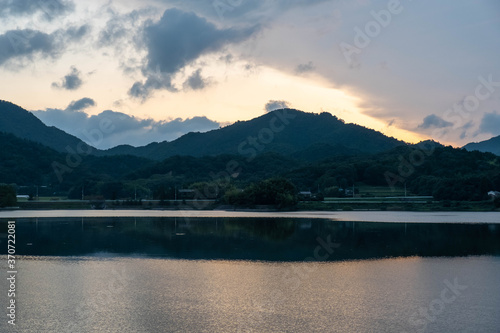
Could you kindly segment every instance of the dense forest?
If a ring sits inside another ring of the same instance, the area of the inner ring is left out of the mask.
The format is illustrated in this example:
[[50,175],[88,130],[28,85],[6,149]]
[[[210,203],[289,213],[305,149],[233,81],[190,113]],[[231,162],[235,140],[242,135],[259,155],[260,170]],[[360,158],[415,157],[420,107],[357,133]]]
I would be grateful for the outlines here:
[[[295,204],[299,191],[313,192],[316,198],[345,196],[348,189],[365,186],[386,187],[395,193],[403,187],[412,195],[432,196],[437,200],[477,201],[488,199],[487,192],[500,190],[500,156],[489,153],[446,147],[431,141],[410,145],[359,125],[349,124],[328,113],[313,114],[291,109],[276,110],[248,121],[241,121],[223,128],[205,133],[190,133],[170,142],[153,143],[144,147],[120,146],[105,152],[88,146],[79,139],[56,128],[46,126],[31,113],[9,102],[0,101],[0,183],[12,184],[16,194],[65,197],[72,199],[90,198],[171,200],[177,198],[215,199],[232,204],[272,204],[279,206]],[[486,144],[494,144],[495,138]]]
[[[292,158],[275,153],[263,153],[250,161],[242,155],[225,155],[200,157],[174,156],[159,162],[133,156],[111,156],[99,157],[91,155],[64,154],[33,142],[21,139],[9,134],[0,133],[2,148],[0,152],[0,183],[16,184],[18,193],[29,191],[33,194],[36,186],[42,187],[47,195],[58,195],[76,199],[81,198],[83,188],[85,196],[101,196],[107,199],[138,198],[174,199],[177,189],[193,189],[200,193],[200,198],[210,199],[227,197],[230,202],[241,202],[242,197],[235,194],[239,190],[254,197],[266,180],[278,178],[287,180],[296,191],[311,190],[325,196],[343,196],[341,189],[353,186],[367,185],[400,188],[406,185],[410,193],[417,195],[432,195],[438,200],[486,200],[488,191],[500,189],[500,157],[490,153],[470,152],[427,142],[420,145],[399,146],[383,153],[332,157],[316,162]],[[288,198],[293,202],[296,198]]]

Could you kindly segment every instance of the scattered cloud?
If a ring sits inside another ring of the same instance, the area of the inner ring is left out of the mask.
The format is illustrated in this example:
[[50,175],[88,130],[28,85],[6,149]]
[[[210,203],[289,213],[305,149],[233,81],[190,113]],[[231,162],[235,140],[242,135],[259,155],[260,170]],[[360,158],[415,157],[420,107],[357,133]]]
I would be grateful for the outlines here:
[[72,111],[74,112],[83,111],[89,107],[94,106],[96,106],[96,102],[93,99],[89,98],[83,98],[81,99],[76,101],[72,101],[68,106],[65,111]]
[[[183,119],[179,118],[162,121],[156,121],[152,119],[143,119],[111,110],[106,110],[96,115],[89,115],[83,111],[89,107],[97,105],[92,98],[84,98],[71,102],[66,109],[48,109],[31,112],[49,126],[54,126],[80,138],[84,141],[101,149],[107,149],[118,145],[127,144],[136,146],[145,145],[153,142],[170,141],[190,132],[204,132],[219,128],[221,124],[204,116]],[[94,138],[88,134],[101,129],[103,123],[107,124],[105,132],[101,130],[102,138],[99,142],[92,141]]]
[[446,121],[440,117],[434,114],[432,114],[424,118],[423,123],[418,126],[418,128],[424,129],[435,128],[444,128],[453,126],[453,123]]
[[304,64],[300,64],[295,68],[296,73],[301,74],[313,71],[315,68],[315,67],[312,61],[307,62],[309,63]]
[[185,11],[194,10],[201,15],[223,24],[240,24],[248,23],[255,24],[255,22],[266,23],[280,15],[294,8],[301,7],[313,6],[320,3],[328,2],[330,0],[275,0],[271,1],[265,0],[254,0],[250,1],[236,0],[221,0],[211,1],[189,0],[165,0],[170,4]]
[[203,89],[210,84],[209,80],[205,78],[203,78],[201,74],[202,70],[203,69],[197,69],[192,75],[188,77],[184,84],[184,89],[201,90]]
[[270,100],[265,106],[265,110],[266,112],[270,112],[275,110],[288,108],[290,107],[290,103],[286,101],[280,100]]
[[158,12],[156,8],[148,7],[139,9],[123,14],[116,11],[111,7],[107,7],[107,11],[110,15],[110,19],[106,23],[105,27],[100,31],[97,43],[99,47],[114,46],[121,50],[124,43],[127,43],[135,38],[144,22],[144,20]]
[[88,25],[84,25],[79,27],[70,27],[67,29],[59,29],[50,34],[45,33],[37,30],[27,29],[10,30],[0,35],[0,66],[4,66],[9,62],[16,60],[20,62],[11,68],[23,66],[23,61],[32,61],[36,55],[45,58],[57,58],[69,43],[80,41],[87,33],[90,29]]
[[151,21],[145,25],[142,42],[147,50],[146,63],[143,73],[147,78],[145,82],[137,81],[129,92],[131,96],[147,99],[153,90],[164,89],[174,92],[178,90],[172,83],[173,76],[202,55],[219,51],[224,47],[233,43],[238,43],[247,39],[257,31],[257,27],[238,29],[231,28],[225,29],[218,29],[214,24],[191,12],[185,12],[175,8],[166,10],[160,20],[156,22]]
[[73,66],[71,69],[70,73],[63,77],[60,83],[54,82],[52,83],[52,87],[61,89],[70,90],[76,90],[82,86],[83,82],[81,78],[81,73],[77,68]]
[[74,3],[72,1],[58,0],[0,0],[0,17],[17,16],[26,16],[41,13],[43,18],[50,21],[54,18],[74,11],[75,7]]
[[498,135],[500,134],[500,114],[499,114],[495,111],[494,111],[490,113],[485,113],[481,121],[479,128],[479,132],[481,133],[485,133],[489,134]]
[[81,26],[77,26],[69,27],[64,33],[65,37],[67,41],[79,41],[86,35],[91,31],[91,26],[87,24],[85,24]]
[[31,59],[36,54],[40,54],[44,56],[54,57],[58,54],[59,50],[57,43],[53,35],[50,35],[42,32],[29,29],[25,29],[23,30],[11,30],[6,32],[0,36],[0,65],[2,65],[8,61],[15,58],[24,58]]

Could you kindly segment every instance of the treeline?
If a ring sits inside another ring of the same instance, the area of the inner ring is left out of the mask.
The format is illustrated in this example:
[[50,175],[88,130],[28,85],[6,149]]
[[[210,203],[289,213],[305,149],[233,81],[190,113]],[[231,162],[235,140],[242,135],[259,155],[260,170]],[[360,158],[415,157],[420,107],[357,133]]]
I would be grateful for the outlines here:
[[314,162],[288,157],[275,153],[263,153],[251,159],[241,155],[224,155],[200,157],[174,156],[159,162],[132,156],[101,157],[59,153],[42,145],[7,134],[0,133],[2,148],[0,152],[0,183],[17,184],[18,195],[23,186],[33,192],[36,186],[44,186],[44,193],[76,199],[99,196],[106,199],[141,199],[173,200],[178,196],[180,189],[195,189],[200,198],[221,200],[225,197],[228,202],[240,204],[247,203],[259,205],[265,197],[263,187],[276,186],[274,198],[279,200],[272,203],[279,206],[287,202],[293,202],[296,198],[280,197],[278,191],[285,191],[284,183],[264,181],[277,178],[286,180],[298,191],[312,191],[327,196],[342,195],[341,189],[350,189],[354,185],[385,186],[399,190],[405,186],[409,193],[417,195],[432,195],[438,200],[487,200],[487,191],[500,190],[500,157],[489,153],[474,152],[431,144],[402,146],[383,153],[333,157]]
[[414,145],[394,148],[396,149],[381,154],[326,160],[316,165],[311,165],[287,172],[283,176],[291,181],[300,188],[321,188],[325,193],[335,188],[347,188],[353,185],[365,184],[375,186],[386,186],[396,188],[402,188],[406,185],[408,191],[416,195],[432,195],[438,200],[486,200],[488,191],[500,189],[500,157],[489,153],[473,152],[447,147],[424,148]]

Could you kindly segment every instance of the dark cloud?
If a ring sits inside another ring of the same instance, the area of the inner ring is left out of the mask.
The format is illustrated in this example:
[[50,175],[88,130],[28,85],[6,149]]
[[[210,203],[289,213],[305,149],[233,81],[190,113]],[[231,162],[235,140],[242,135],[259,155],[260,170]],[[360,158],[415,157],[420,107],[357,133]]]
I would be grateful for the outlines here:
[[74,111],[72,112],[82,111],[86,109],[91,106],[95,106],[97,104],[96,103],[93,99],[89,98],[83,98],[81,99],[76,101],[72,101],[68,106],[65,111]]
[[290,107],[290,103],[286,101],[280,100],[270,100],[265,106],[265,111],[268,112],[269,112],[280,109],[288,108]]
[[52,86],[56,88],[70,90],[76,90],[82,86],[83,82],[81,78],[81,73],[77,68],[73,66],[71,69],[71,72],[62,78],[61,83],[57,83],[57,82],[52,83]]
[[136,98],[141,98],[143,101],[149,98],[154,90],[165,89],[171,92],[177,92],[178,90],[172,83],[172,79],[170,75],[163,73],[159,71],[148,73],[148,79],[144,82],[135,82],[129,91],[129,95]]
[[296,73],[300,74],[313,71],[315,68],[315,67],[312,61],[307,62],[309,63],[304,64],[300,64],[295,68]]
[[72,42],[80,41],[83,37],[89,33],[91,29],[90,25],[83,25],[79,27],[70,27],[64,32],[66,40]]
[[57,17],[74,11],[75,7],[74,3],[72,1],[58,0],[0,0],[0,17],[19,16],[26,16],[41,13],[43,18],[49,21]]
[[[185,119],[179,118],[167,121],[156,121],[152,119],[142,119],[119,112],[110,110],[106,110],[96,115],[91,116],[81,111],[90,106],[94,106],[95,102],[89,98],[83,98],[79,100],[71,102],[65,110],[59,109],[49,109],[36,111],[32,111],[34,115],[44,122],[47,126],[54,126],[76,136],[90,144],[102,149],[106,149],[123,144],[128,144],[136,146],[148,144],[152,142],[170,141],[190,132],[204,132],[219,128],[221,124],[204,117],[196,117]],[[102,137],[99,142],[89,142],[93,138],[88,133],[101,129],[103,123],[106,124],[105,128],[110,130],[105,131],[101,131]]]
[[142,72],[147,78],[146,82],[136,82],[129,92],[132,96],[145,98],[149,97],[152,91],[156,89],[166,89],[172,91],[178,90],[172,84],[172,77],[177,73],[203,55],[221,50],[226,45],[243,41],[250,37],[253,33],[257,31],[257,27],[241,29],[218,29],[215,25],[191,12],[186,12],[176,9],[167,9],[158,22],[148,22],[145,27],[142,41],[148,53],[145,60],[146,65]]
[[201,73],[202,69],[198,69],[185,81],[184,86],[185,89],[200,90],[204,89],[208,84],[209,86],[209,81],[206,79],[202,77]]
[[0,66],[4,65],[8,62],[14,60],[22,61],[25,60],[33,60],[34,56],[39,56],[47,58],[57,58],[69,43],[77,42],[89,31],[89,27],[86,25],[79,27],[71,27],[65,30],[61,29],[49,34],[40,31],[28,29],[10,30],[0,35]]
[[432,114],[424,118],[423,123],[418,126],[418,128],[424,129],[435,128],[444,128],[453,126],[453,123],[446,121],[440,117],[434,114]]
[[250,1],[240,0],[217,0],[213,1],[199,0],[165,0],[170,4],[176,7],[185,10],[195,10],[199,13],[205,16],[223,23],[227,22],[240,24],[243,22],[250,22],[253,24],[256,22],[265,22],[289,10],[297,7],[314,5],[332,0],[275,0],[271,1],[267,0],[254,0]]
[[117,12],[111,8],[107,8],[111,18],[107,21],[106,25],[99,34],[98,45],[101,47],[116,45],[133,40],[136,33],[139,27],[143,22],[143,17],[156,13],[156,9],[147,7],[142,9],[134,10],[126,14],[122,14]]
[[485,113],[481,121],[479,128],[479,132],[482,133],[486,133],[495,135],[499,135],[500,133],[500,114],[499,114],[495,111],[494,111],[490,113]]
[[152,23],[145,28],[145,41],[148,52],[147,60],[149,69],[154,71],[158,65],[160,70],[170,74],[174,74],[201,55],[219,50],[227,44],[240,42],[246,39],[255,32],[255,28],[241,30],[233,29],[219,29],[213,24],[209,22],[205,19],[194,14],[181,11],[177,9],[170,9],[165,11],[159,22]]
[[51,35],[38,31],[27,29],[21,30],[11,30],[6,32],[0,36],[0,65],[1,65],[14,58],[26,58],[31,59],[36,54],[55,57],[58,52],[58,48],[57,43],[53,35]]

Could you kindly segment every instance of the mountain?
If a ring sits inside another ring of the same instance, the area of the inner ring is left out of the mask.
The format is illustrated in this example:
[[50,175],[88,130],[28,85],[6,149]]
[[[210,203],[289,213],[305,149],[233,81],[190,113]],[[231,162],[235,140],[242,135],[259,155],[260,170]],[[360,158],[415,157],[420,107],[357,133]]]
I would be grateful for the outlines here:
[[126,175],[142,167],[146,168],[155,162],[133,156],[121,156],[99,157],[88,155],[74,156],[70,158],[68,164],[68,154],[60,152],[30,140],[19,138],[11,134],[0,132],[0,141],[2,145],[0,151],[0,183],[15,183],[19,185],[33,185],[48,186],[55,191],[67,191],[76,184],[80,186],[83,181],[89,182],[110,182],[120,180]]
[[85,143],[76,137],[65,132],[55,127],[48,127],[34,115],[28,111],[12,103],[6,101],[0,100],[0,132],[10,133],[19,138],[30,140],[44,145],[60,152],[65,152],[68,145],[75,151],[78,147],[85,149],[88,147]]
[[276,152],[287,156],[298,157],[305,157],[309,160],[319,160],[327,157],[345,155],[355,155],[361,153],[376,153],[388,150],[397,146],[405,145],[405,143],[394,138],[388,137],[377,131],[354,124],[347,124],[329,113],[314,114],[291,109],[284,109],[271,112],[257,118],[247,121],[239,121],[232,125],[205,133],[189,133],[171,142],[152,143],[144,147],[120,146],[98,153],[105,155],[115,155],[128,154],[158,160],[162,160],[171,156],[180,155],[197,157],[206,156],[214,156],[222,154],[238,154],[252,159],[258,154],[269,152]]
[[497,136],[485,141],[480,142],[476,143],[470,143],[462,147],[469,151],[474,151],[476,150],[482,152],[490,152],[492,153],[500,156],[500,136]]

